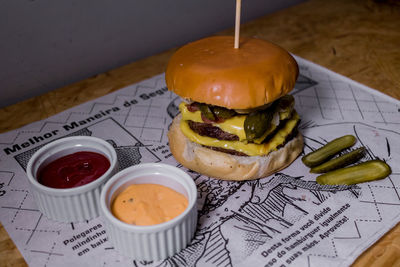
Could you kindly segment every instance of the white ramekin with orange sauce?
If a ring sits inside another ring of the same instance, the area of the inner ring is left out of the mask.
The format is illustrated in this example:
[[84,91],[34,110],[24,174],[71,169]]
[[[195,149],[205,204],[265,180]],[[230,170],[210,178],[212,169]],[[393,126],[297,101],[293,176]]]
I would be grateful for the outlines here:
[[[103,221],[104,221],[108,236],[117,251],[125,256],[139,260],[161,260],[173,255],[183,249],[189,244],[193,237],[196,229],[197,221],[197,189],[193,180],[187,173],[176,167],[169,165],[158,163],[146,163],[136,165],[128,168],[114,175],[105,185],[100,197],[100,203]],[[113,201],[121,192],[132,184],[156,184],[168,187],[182,194],[187,198],[188,202],[187,208],[179,215],[172,219],[162,223],[153,225],[137,225],[126,223],[118,219],[113,215],[112,208]]]

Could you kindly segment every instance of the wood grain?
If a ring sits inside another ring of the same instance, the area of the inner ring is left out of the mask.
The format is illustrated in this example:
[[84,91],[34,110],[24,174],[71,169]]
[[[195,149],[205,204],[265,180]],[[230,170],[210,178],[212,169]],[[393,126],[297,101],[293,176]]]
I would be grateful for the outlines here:
[[23,267],[27,266],[22,256],[14,244],[12,240],[11,240],[3,226],[0,223],[0,266],[15,267]]
[[[283,47],[293,53],[398,99],[400,99],[400,10],[399,1],[345,0],[328,1],[320,0],[311,0],[296,6],[260,18],[242,25],[241,36],[253,36],[269,40]],[[0,132],[12,130],[32,122],[43,119],[84,102],[100,97],[128,85],[164,72],[168,59],[176,49],[172,49],[163,53],[146,58],[107,72],[5,108],[0,109]],[[400,226],[397,226],[367,251],[355,262],[353,266],[400,266]],[[26,266],[19,252],[15,247],[2,226],[0,226],[0,266]],[[234,34],[234,28],[217,34]]]

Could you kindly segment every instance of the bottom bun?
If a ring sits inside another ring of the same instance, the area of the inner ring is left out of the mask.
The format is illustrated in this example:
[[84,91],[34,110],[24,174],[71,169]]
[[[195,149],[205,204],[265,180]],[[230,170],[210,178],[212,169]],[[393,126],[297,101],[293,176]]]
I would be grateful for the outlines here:
[[192,142],[184,135],[180,129],[180,125],[181,115],[178,115],[174,120],[169,130],[168,134],[170,150],[177,161],[187,168],[197,172],[208,176],[225,180],[233,180],[237,181],[250,180],[268,176],[285,168],[293,162],[301,152],[304,144],[302,135],[299,133],[283,147],[276,151],[271,152],[266,156],[237,156],[213,150]]

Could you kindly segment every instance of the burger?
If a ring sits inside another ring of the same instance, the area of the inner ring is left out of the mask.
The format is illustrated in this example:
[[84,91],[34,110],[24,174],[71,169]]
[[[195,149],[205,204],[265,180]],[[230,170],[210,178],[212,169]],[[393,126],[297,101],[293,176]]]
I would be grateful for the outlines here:
[[168,89],[181,97],[182,101],[179,105],[180,112],[174,119],[169,129],[168,135],[170,150],[177,161],[187,168],[211,177],[227,180],[250,180],[268,176],[290,165],[303,150],[303,138],[298,129],[300,118],[294,108],[294,97],[288,94],[294,87],[298,74],[298,66],[294,58],[282,48],[264,40],[253,38],[240,38],[240,48],[234,49],[234,38],[230,36],[216,36],[199,40],[188,44],[177,50],[168,63],[165,76]]

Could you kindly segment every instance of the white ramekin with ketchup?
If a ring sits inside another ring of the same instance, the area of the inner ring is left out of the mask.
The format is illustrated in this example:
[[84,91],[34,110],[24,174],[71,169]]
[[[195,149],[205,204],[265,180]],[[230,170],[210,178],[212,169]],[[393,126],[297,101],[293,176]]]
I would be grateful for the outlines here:
[[99,138],[87,136],[74,136],[59,139],[48,144],[39,149],[31,158],[28,163],[27,170],[28,181],[29,181],[34,198],[39,209],[45,216],[53,220],[64,222],[79,222],[91,219],[99,216],[100,207],[99,202],[101,190],[106,181],[112,177],[118,170],[118,164],[116,151],[109,143]]

